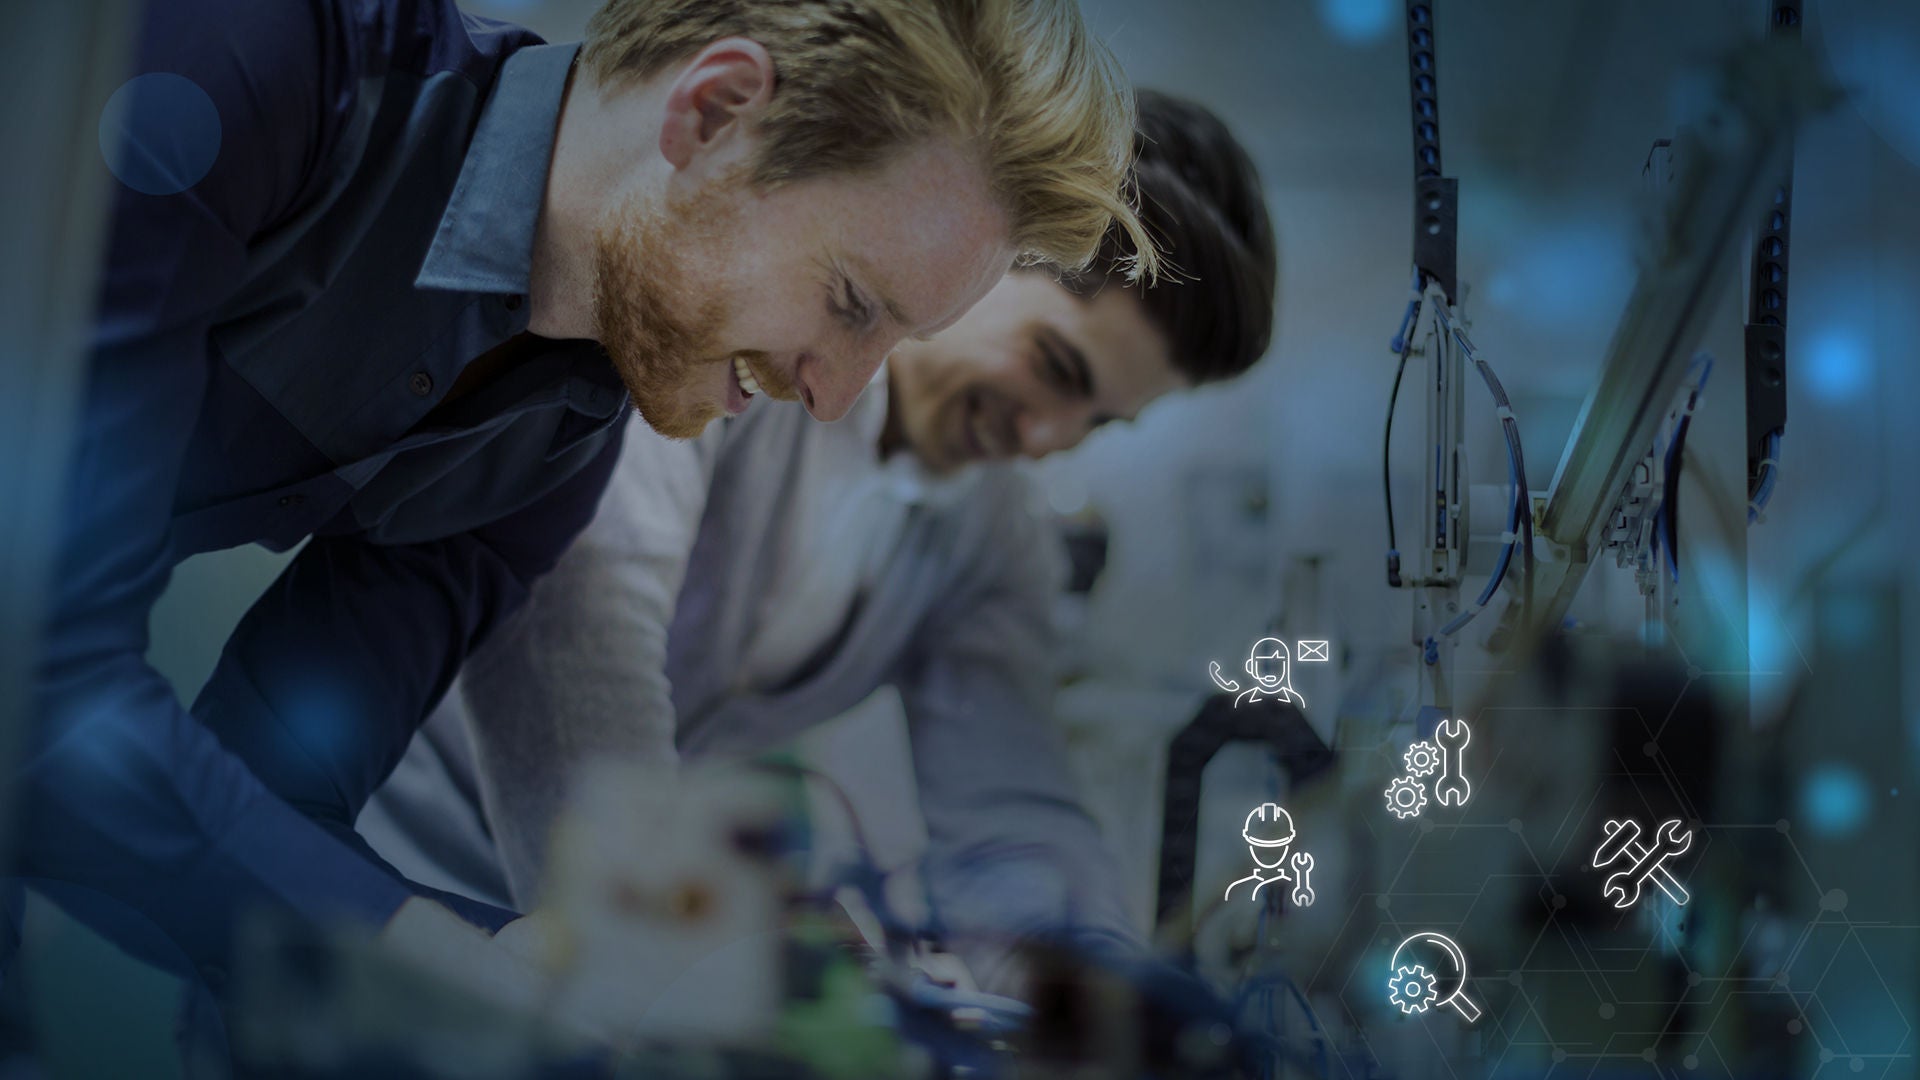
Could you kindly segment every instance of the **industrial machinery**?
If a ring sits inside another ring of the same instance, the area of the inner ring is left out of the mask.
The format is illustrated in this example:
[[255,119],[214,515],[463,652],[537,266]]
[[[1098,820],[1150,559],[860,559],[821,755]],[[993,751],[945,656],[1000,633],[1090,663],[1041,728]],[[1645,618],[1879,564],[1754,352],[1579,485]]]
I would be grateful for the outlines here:
[[[1338,925],[1263,910],[1250,937],[1237,938],[1239,994],[1292,993],[1319,1057],[1299,1075],[1431,1075],[1434,1058],[1533,1076],[1576,1057],[1603,1068],[1610,1059],[1688,1068],[1717,1053],[1727,1065],[1754,1059],[1723,1044],[1765,1047],[1794,1003],[1701,992],[1703,967],[1724,961],[1776,882],[1712,867],[1690,893],[1677,882],[1624,918],[1592,869],[1631,813],[1652,814],[1691,841],[1732,809],[1723,776],[1758,765],[1736,734],[1747,726],[1747,688],[1736,680],[1701,681],[1702,671],[1743,672],[1745,537],[1777,483],[1785,409],[1785,307],[1793,129],[1838,98],[1837,92],[1797,46],[1800,4],[1769,3],[1769,34],[1719,63],[1715,108],[1656,146],[1646,166],[1650,248],[1550,482],[1531,486],[1515,404],[1471,332],[1458,265],[1460,179],[1443,173],[1435,13],[1431,0],[1405,3],[1414,171],[1412,284],[1397,334],[1383,454],[1388,586],[1410,598],[1410,706],[1343,717],[1332,744],[1303,756],[1284,717],[1229,712],[1217,697],[1169,745],[1158,911],[1164,941],[1192,946],[1195,903],[1193,823],[1206,761],[1231,736],[1274,745],[1276,770],[1299,781],[1306,760],[1328,775],[1289,805],[1295,816],[1342,823],[1350,864],[1320,887],[1347,897]],[[1397,961],[1396,940],[1444,939],[1454,960],[1472,957],[1474,1017],[1411,1028],[1434,972]],[[1474,798],[1445,811],[1416,782],[1435,745],[1472,720]],[[1396,518],[1392,430],[1403,384],[1421,401],[1419,509],[1411,530]],[[1637,626],[1581,625],[1579,599],[1603,559],[1627,572],[1645,605]],[[1473,484],[1468,449],[1496,431],[1505,461],[1496,483]],[[1636,847],[1630,860],[1616,839],[1612,871],[1665,872],[1668,850]],[[1737,324],[1729,294],[1751,259],[1747,320]],[[1484,392],[1493,420],[1485,429],[1469,424],[1469,399]],[[1728,833],[1761,861],[1778,856],[1743,832]],[[1725,981],[1775,962],[1751,958]],[[1740,407],[1707,411],[1709,393]]]
[[[1293,703],[1211,698],[1168,748],[1155,909],[1160,956],[1154,962],[1088,955],[1063,942],[1026,942],[1026,1000],[979,992],[926,926],[900,913],[864,846],[822,886],[803,880],[808,823],[796,786],[819,779],[789,764],[683,782],[671,795],[616,777],[588,785],[574,818],[577,837],[624,837],[625,846],[561,840],[552,901],[566,928],[547,955],[548,996],[531,1010],[407,965],[363,937],[268,921],[254,928],[232,1015],[232,1049],[243,1067],[268,1075],[640,1075],[655,1077],[1397,1076],[1469,1056],[1533,1075],[1578,1054],[1600,1061],[1629,1051],[1587,1048],[1563,1034],[1590,1015],[1651,1037],[1630,1056],[1667,1064],[1697,1053],[1703,1003],[1727,1004],[1730,992],[1696,1002],[1697,954],[1728,951],[1754,925],[1753,884],[1714,870],[1647,894],[1628,916],[1588,881],[1594,860],[1653,864],[1631,836],[1596,854],[1633,817],[1679,822],[1708,845],[1728,763],[1719,736],[1744,724],[1743,703],[1699,689],[1696,669],[1717,663],[1735,603],[1710,576],[1683,572],[1697,556],[1741,566],[1742,535],[1777,483],[1785,410],[1785,312],[1791,131],[1834,94],[1792,42],[1799,6],[1773,3],[1775,35],[1721,65],[1719,112],[1657,144],[1645,170],[1656,201],[1654,244],[1549,485],[1531,486],[1516,407],[1472,332],[1458,270],[1460,180],[1443,172],[1434,2],[1406,2],[1413,151],[1413,264],[1387,415],[1387,446],[1407,373],[1421,405],[1421,506],[1403,536],[1394,511],[1392,460],[1385,460],[1388,586],[1409,597],[1413,703],[1318,736]],[[1203,773],[1226,746],[1267,750],[1299,834],[1319,836],[1312,908],[1278,888],[1231,906],[1198,859]],[[1566,634],[1584,584],[1607,559],[1632,576],[1646,611],[1635,643]],[[1485,391],[1500,439],[1505,474],[1475,486],[1469,472],[1470,400]],[[1778,1003],[1753,994],[1713,1015],[1763,1051],[1784,1027]],[[1707,452],[1703,403],[1743,376],[1742,432]],[[1747,320],[1737,328],[1721,318],[1743,238],[1757,220]],[[1404,769],[1407,790],[1448,759],[1451,797],[1397,797],[1387,779]],[[1403,958],[1403,945],[1444,941],[1448,971]],[[1780,855],[1773,837],[1735,840],[1758,866]],[[1721,965],[1730,972],[1768,970],[1759,955]]]

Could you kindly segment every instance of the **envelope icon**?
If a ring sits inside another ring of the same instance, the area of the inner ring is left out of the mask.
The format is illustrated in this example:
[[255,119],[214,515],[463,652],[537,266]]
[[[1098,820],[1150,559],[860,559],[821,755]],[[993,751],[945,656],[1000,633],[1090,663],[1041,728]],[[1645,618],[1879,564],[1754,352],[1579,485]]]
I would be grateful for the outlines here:
[[1297,642],[1296,657],[1298,662],[1325,662],[1329,660],[1328,640],[1300,640]]

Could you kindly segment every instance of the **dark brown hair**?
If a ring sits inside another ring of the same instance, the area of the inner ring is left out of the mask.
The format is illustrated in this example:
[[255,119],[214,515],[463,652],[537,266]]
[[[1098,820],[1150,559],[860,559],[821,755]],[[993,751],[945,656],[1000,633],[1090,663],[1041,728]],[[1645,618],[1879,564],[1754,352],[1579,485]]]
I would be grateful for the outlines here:
[[1135,177],[1141,219],[1162,254],[1161,274],[1153,285],[1126,285],[1122,276],[1131,247],[1127,234],[1110,229],[1090,270],[1061,279],[1066,288],[1085,297],[1110,283],[1129,288],[1144,302],[1149,318],[1169,339],[1174,366],[1196,384],[1230,379],[1246,371],[1267,351],[1272,333],[1277,272],[1276,246],[1260,179],[1249,156],[1215,114],[1193,102],[1145,89],[1138,90]]

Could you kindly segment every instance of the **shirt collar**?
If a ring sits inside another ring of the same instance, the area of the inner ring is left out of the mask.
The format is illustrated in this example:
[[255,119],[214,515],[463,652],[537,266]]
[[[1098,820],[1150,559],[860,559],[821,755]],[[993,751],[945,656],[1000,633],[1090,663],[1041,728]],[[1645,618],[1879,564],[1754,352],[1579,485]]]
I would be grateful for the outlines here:
[[566,86],[579,44],[530,46],[514,52],[505,61],[480,118],[452,194],[415,283],[416,287],[485,293],[518,294],[528,291],[535,230],[544,201],[548,172]]

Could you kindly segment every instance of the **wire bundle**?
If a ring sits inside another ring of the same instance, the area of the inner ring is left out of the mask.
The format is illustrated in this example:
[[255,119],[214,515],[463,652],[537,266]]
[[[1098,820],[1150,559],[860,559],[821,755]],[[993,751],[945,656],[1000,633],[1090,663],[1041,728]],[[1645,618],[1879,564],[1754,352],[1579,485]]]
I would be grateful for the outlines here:
[[[1491,577],[1473,604],[1438,630],[1435,637],[1452,635],[1472,620],[1490,601],[1508,573],[1516,546],[1522,549],[1525,583],[1530,594],[1533,570],[1532,519],[1525,482],[1524,455],[1517,422],[1504,388],[1488,363],[1480,357],[1463,330],[1455,324],[1446,304],[1439,303],[1433,307],[1442,335],[1452,341],[1477,370],[1490,393],[1500,420],[1508,457],[1511,500],[1503,547]],[[1402,586],[1391,487],[1391,431],[1398,395],[1412,347],[1413,334],[1421,315],[1426,279],[1415,270],[1410,298],[1399,331],[1390,345],[1399,358],[1389,400],[1383,444],[1383,482],[1389,538],[1388,579],[1391,587]]]
[[1480,357],[1462,328],[1455,325],[1445,305],[1436,305],[1435,314],[1443,334],[1449,336],[1481,375],[1495,404],[1508,454],[1511,494],[1510,512],[1502,549],[1493,574],[1473,604],[1439,629],[1436,636],[1451,635],[1466,625],[1485,607],[1504,580],[1516,546],[1521,546],[1523,554],[1524,580],[1529,592],[1533,574],[1532,517],[1525,481],[1524,455],[1516,417],[1504,388],[1488,363]]

